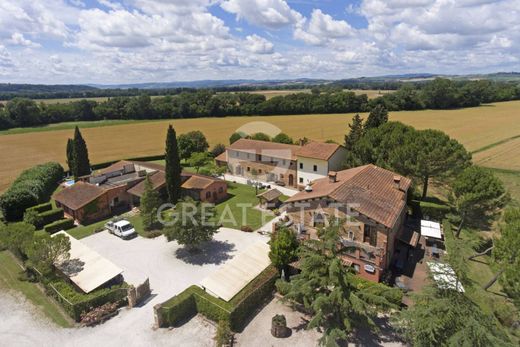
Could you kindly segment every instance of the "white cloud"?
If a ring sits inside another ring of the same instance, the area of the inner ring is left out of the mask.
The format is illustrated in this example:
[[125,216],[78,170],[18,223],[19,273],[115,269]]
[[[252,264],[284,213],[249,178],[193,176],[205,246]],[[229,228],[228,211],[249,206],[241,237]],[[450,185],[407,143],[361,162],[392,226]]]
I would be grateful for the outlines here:
[[237,20],[244,19],[253,24],[264,28],[273,29],[278,29],[296,23],[302,19],[302,15],[296,11],[290,8],[286,1],[280,0],[224,0],[221,4],[222,9],[236,15]]
[[[260,79],[306,77],[337,78],[418,71],[456,73],[520,69],[520,0],[362,0],[354,6],[345,7],[346,20],[324,10],[318,1],[311,2],[315,8],[306,18],[290,6],[291,2],[275,0],[94,0],[87,2],[79,0],[0,0],[0,80],[14,82],[71,83],[108,83],[205,79],[254,78]],[[348,14],[365,17],[367,28],[352,27]],[[234,15],[240,23],[226,17],[219,18],[215,5]],[[27,48],[33,48],[41,46],[27,54]]]
[[14,45],[18,45],[33,48],[41,47],[41,45],[30,40],[25,38],[23,34],[16,32],[17,33],[13,33],[9,42]]
[[274,49],[274,47],[273,43],[264,38],[261,37],[255,34],[246,37],[246,48],[250,51],[254,53],[263,54],[269,54],[273,53]]
[[337,39],[346,38],[354,34],[355,30],[345,21],[341,20],[335,20],[329,15],[324,13],[318,9],[313,9],[310,20],[301,20],[296,26],[294,33],[294,37],[307,43],[315,45],[320,45],[328,42],[332,42]]

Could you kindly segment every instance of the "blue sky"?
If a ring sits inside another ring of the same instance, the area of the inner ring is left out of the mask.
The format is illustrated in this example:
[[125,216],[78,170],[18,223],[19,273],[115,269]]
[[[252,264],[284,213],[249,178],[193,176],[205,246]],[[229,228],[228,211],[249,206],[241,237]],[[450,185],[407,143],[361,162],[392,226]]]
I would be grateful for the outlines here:
[[0,82],[25,83],[102,83],[107,84],[214,79],[230,79],[343,78],[419,72],[455,74],[520,70],[520,0],[353,0],[343,1],[321,0],[81,0],[1,0],[0,5]]

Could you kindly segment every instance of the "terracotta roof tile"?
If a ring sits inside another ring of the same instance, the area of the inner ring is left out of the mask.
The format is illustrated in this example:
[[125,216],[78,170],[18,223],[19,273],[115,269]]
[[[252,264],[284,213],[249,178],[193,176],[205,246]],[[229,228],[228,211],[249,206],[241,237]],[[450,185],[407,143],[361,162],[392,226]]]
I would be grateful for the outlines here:
[[[155,190],[161,189],[166,183],[165,173],[162,171],[157,171],[150,174],[149,175],[154,191]],[[144,180],[139,183],[127,191],[130,194],[140,197],[142,197],[142,196],[144,192],[145,182]]]
[[240,139],[235,142],[226,148],[228,149],[241,151],[249,153],[275,157],[283,159],[295,160],[297,159],[296,154],[301,147],[296,145],[283,144],[279,143],[247,139]]
[[328,160],[341,146],[337,144],[311,141],[300,148],[298,152],[297,151],[297,156],[324,160]]
[[66,188],[55,194],[54,193],[53,199],[66,206],[73,210],[76,210],[95,200],[97,198],[106,192],[106,190],[98,186],[84,182],[80,181],[69,187]]
[[201,189],[199,190],[205,189],[211,185],[216,182],[225,182],[220,179],[208,176],[196,174],[186,173],[182,173],[190,177],[183,183],[181,187],[185,189]]
[[261,197],[268,201],[272,201],[280,197],[282,194],[279,190],[275,189],[271,189],[267,191],[257,195],[257,197]]
[[287,200],[287,202],[292,202],[306,200],[316,198],[328,197],[339,202],[357,204],[353,209],[375,221],[391,228],[399,216],[406,203],[406,192],[410,186],[411,182],[408,178],[400,176],[399,189],[396,188],[394,179],[396,174],[388,170],[383,169],[373,165],[363,166],[337,172],[337,177],[336,182],[330,182],[328,177],[312,182],[312,192],[301,191]]

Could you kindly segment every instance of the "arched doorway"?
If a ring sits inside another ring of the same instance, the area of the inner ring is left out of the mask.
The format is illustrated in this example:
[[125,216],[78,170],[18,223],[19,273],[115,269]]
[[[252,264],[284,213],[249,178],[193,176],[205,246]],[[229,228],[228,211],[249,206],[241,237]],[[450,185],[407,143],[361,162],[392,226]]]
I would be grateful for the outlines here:
[[293,186],[294,182],[294,177],[291,173],[288,177],[288,184],[289,186]]

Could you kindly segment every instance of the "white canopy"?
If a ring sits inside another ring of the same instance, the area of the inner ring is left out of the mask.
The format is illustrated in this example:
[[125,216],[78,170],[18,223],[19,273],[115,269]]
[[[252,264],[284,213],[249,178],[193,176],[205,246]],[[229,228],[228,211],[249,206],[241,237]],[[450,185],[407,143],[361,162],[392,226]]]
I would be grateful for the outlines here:
[[421,220],[421,235],[425,237],[431,238],[442,239],[441,227],[439,223],[431,221],[423,220]]
[[269,246],[265,243],[261,242],[257,242],[240,253],[214,273],[204,279],[200,282],[200,286],[213,296],[218,297],[226,301],[230,300],[265,269],[269,266],[270,262],[269,255]]
[[449,289],[456,290],[460,292],[464,292],[464,289],[450,265],[443,263],[431,262],[427,263],[434,280],[439,288],[444,289]]
[[61,270],[67,277],[87,294],[121,274],[123,270],[107,259],[85,245],[81,241],[77,240],[64,231],[61,231],[52,235],[64,235],[69,238],[71,246],[69,259],[67,259],[55,264],[57,268]]

